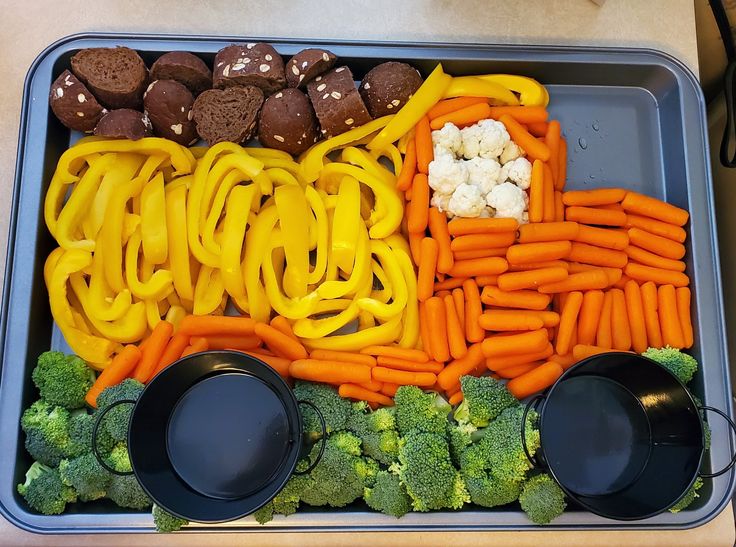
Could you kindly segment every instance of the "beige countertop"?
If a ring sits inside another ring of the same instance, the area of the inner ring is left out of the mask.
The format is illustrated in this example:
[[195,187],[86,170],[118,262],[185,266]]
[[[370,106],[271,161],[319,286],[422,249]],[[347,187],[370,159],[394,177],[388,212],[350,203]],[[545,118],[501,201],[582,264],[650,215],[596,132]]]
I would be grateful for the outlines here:
[[[363,39],[370,40],[596,45],[657,48],[676,56],[697,73],[698,68],[693,0],[607,0],[602,8],[588,0],[518,0],[511,2],[468,0],[348,0],[332,3],[291,0],[248,2],[233,0],[200,1],[184,0],[109,0],[53,2],[49,0],[0,0],[4,24],[0,36],[0,74],[4,75],[0,101],[0,273],[4,263],[23,81],[29,65],[43,48],[65,35],[88,31],[230,35],[241,36]],[[730,506],[703,528],[676,532],[554,532],[485,533],[323,534],[264,533],[259,535],[210,534],[87,536],[41,536],[22,532],[0,517],[0,545],[232,545],[249,541],[255,544],[306,545],[370,544],[375,546],[403,544],[504,545],[538,545],[547,543],[567,546],[626,545],[706,546],[733,545],[735,538],[733,511]]]

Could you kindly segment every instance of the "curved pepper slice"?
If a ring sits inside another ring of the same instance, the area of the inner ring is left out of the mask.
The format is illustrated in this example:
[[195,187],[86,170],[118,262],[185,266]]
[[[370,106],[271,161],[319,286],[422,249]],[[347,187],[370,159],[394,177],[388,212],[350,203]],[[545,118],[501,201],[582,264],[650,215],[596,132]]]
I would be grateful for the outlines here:
[[304,191],[301,187],[293,186],[280,186],[274,193],[276,207],[278,211],[286,259],[286,266],[283,278],[283,289],[287,296],[299,298],[306,296],[308,289],[309,257],[309,246],[308,221],[310,213]]
[[417,293],[417,282],[414,267],[406,241],[399,234],[395,234],[386,239],[386,243],[390,246],[397,260],[406,284],[407,292],[407,300],[403,317],[402,333],[398,343],[400,347],[411,348],[415,348],[419,338],[419,317]]
[[132,303],[131,293],[127,288],[117,294],[112,299],[110,296],[110,290],[106,281],[103,267],[104,257],[104,249],[101,245],[95,251],[92,258],[92,273],[89,279],[89,286],[88,299],[90,311],[87,313],[92,317],[101,321],[113,321],[121,318],[129,309]]
[[349,176],[344,176],[340,185],[337,196],[337,202],[334,212],[332,228],[331,249],[331,258],[340,269],[349,275],[352,271],[355,258],[356,244],[358,240],[358,232],[363,222],[360,215],[360,185],[357,179]]
[[138,276],[138,261],[141,242],[141,236],[140,231],[136,231],[130,238],[126,247],[125,258],[125,274],[128,287],[133,295],[143,300],[150,299],[158,301],[166,297],[173,289],[173,277],[170,271],[162,269],[155,271],[148,281],[141,281]]
[[[245,178],[241,172],[237,170],[231,170],[224,178],[218,188],[214,199],[201,231],[201,238],[203,246],[212,253],[219,256],[221,252],[221,246],[215,241],[214,234],[222,217],[228,195],[233,188],[241,182],[244,182]],[[241,210],[240,214],[244,214]]]
[[372,298],[361,298],[357,300],[358,306],[363,310],[367,311],[376,317],[384,321],[401,314],[406,306],[407,300],[407,286],[397,259],[393,252],[385,242],[378,240],[370,241],[371,253],[378,257],[383,268],[390,281],[393,293],[391,303],[384,303]]
[[[379,263],[374,258],[372,261],[371,267],[374,278],[373,289],[370,296],[374,299],[383,303],[388,303],[392,296],[392,286],[385,272]],[[376,279],[381,286],[381,288],[375,288]]]
[[501,74],[489,74],[485,75],[479,75],[476,77],[482,80],[494,82],[520,94],[519,101],[523,106],[547,106],[549,102],[549,95],[545,87],[537,81],[531,78],[517,75]]
[[245,149],[252,156],[263,161],[268,159],[281,160],[294,162],[293,157],[287,152],[270,148],[265,148],[249,147]]
[[184,300],[193,301],[193,287],[186,227],[186,204],[187,188],[183,183],[171,189],[167,188],[166,197],[166,219],[169,251],[168,256],[169,266],[173,276],[173,282],[176,292]]
[[326,270],[328,254],[329,228],[327,212],[321,195],[310,185],[305,187],[305,196],[314,216],[316,223],[316,246],[314,266],[308,277],[308,284],[313,285],[319,283],[322,279]]
[[[255,180],[263,171],[263,162],[251,156],[241,147],[238,151],[224,155],[218,159],[207,175],[202,193],[199,214],[199,223],[204,225],[207,216],[213,205],[216,193],[228,174],[234,170],[239,172],[243,178],[240,180]],[[261,192],[269,196],[272,192],[272,183],[266,176],[265,187],[261,187]],[[195,185],[199,183],[197,177],[199,173],[195,172]]]
[[262,208],[257,217],[248,230],[246,236],[245,255],[243,263],[244,267],[244,274],[250,314],[253,319],[259,322],[268,322],[270,318],[271,307],[263,285],[260,279],[261,267],[269,248],[269,240],[278,220],[278,212],[275,206]]
[[143,187],[141,194],[141,232],[143,253],[147,261],[153,264],[160,264],[166,261],[168,254],[168,243],[166,219],[166,209],[164,185],[164,176],[159,173]]
[[274,167],[270,168],[266,168],[265,172],[271,179],[275,186],[286,185],[301,185],[295,176],[287,170],[280,167]]
[[382,165],[369,153],[359,148],[353,147],[345,147],[341,153],[341,160],[361,168],[373,175],[377,177],[390,187],[396,186],[396,176],[390,171]]
[[370,154],[374,159],[378,160],[383,157],[387,158],[392,162],[393,168],[393,175],[398,176],[402,169],[403,165],[403,158],[402,153],[397,146],[390,144],[384,148],[371,150]]
[[444,98],[461,97],[486,97],[510,106],[518,106],[519,102],[515,95],[507,88],[500,84],[493,81],[481,79],[474,76],[462,76],[460,77],[454,77],[443,95]]
[[370,246],[366,232],[364,227],[359,224],[359,228],[355,256],[355,263],[349,278],[345,280],[332,280],[329,271],[335,261],[330,258],[328,261],[328,280],[324,281],[317,289],[318,294],[323,298],[328,299],[337,298],[357,292],[366,278],[366,273],[371,271],[370,266]]
[[329,349],[337,351],[358,351],[370,345],[384,345],[389,344],[398,338],[401,332],[401,316],[398,316],[386,322],[377,326],[349,334],[331,336],[322,338],[306,339],[301,340],[308,349]]
[[200,269],[194,292],[194,296],[193,311],[194,315],[206,315],[215,312],[222,304],[224,292],[224,287],[221,274],[219,268],[213,268],[203,265]]
[[244,212],[250,210],[252,203],[260,198],[260,189],[252,184],[247,186],[236,186],[229,194],[223,228],[221,260],[220,270],[225,290],[233,299],[238,307],[242,310],[248,310],[247,295],[241,267],[241,257],[245,236],[248,217]]

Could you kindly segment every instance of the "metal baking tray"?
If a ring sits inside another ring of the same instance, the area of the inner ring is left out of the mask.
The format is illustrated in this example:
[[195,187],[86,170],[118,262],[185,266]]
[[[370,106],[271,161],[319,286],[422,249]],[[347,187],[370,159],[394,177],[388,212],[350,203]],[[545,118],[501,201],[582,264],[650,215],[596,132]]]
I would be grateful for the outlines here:
[[[81,48],[122,45],[138,50],[149,66],[163,52],[188,49],[211,63],[217,50],[233,42],[268,41],[286,57],[306,47],[329,47],[360,79],[372,66],[389,59],[410,62],[426,75],[440,60],[447,72],[457,75],[497,72],[531,76],[549,87],[551,116],[560,120],[569,145],[568,175],[570,188],[591,188],[606,184],[622,186],[667,200],[690,211],[687,266],[694,293],[695,357],[702,363],[692,389],[707,404],[732,412],[711,175],[707,147],[704,99],[695,76],[677,60],[658,51],[609,48],[330,41],[228,37],[104,34],[85,34],[66,37],[45,49],[29,69],[24,90],[0,329],[2,358],[0,398],[0,512],[17,526],[38,533],[145,532],[153,530],[150,514],[124,511],[108,501],[73,505],[61,516],[41,516],[30,511],[15,490],[32,460],[25,452],[18,420],[23,409],[37,397],[29,375],[38,355],[49,348],[62,349],[64,344],[52,321],[42,274],[44,260],[55,244],[44,226],[42,208],[45,191],[60,154],[79,136],[64,128],[49,111],[47,96],[51,82],[69,65],[70,57]],[[215,526],[192,525],[189,530],[326,532],[331,531],[538,530],[515,505],[495,509],[473,508],[452,512],[414,513],[398,519],[375,513],[358,503],[340,510],[306,507],[288,518],[278,517],[262,528],[251,518]],[[734,485],[734,470],[705,484],[695,504],[687,511],[626,523],[608,520],[573,507],[545,529],[674,529],[698,526],[715,517],[729,501]],[[735,445],[724,421],[713,418],[712,448],[705,456],[704,469],[718,469],[728,462]]]

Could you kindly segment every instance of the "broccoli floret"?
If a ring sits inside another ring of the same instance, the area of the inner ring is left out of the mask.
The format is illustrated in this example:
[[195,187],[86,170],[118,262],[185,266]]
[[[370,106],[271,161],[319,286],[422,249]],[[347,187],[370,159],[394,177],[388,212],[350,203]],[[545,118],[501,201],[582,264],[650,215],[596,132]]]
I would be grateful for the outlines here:
[[59,466],[59,473],[63,483],[74,488],[77,492],[81,501],[91,501],[105,497],[107,489],[112,479],[112,474],[102,467],[93,453],[89,452],[70,460],[62,460]]
[[473,442],[476,435],[483,435],[478,432],[477,428],[470,423],[456,424],[449,426],[448,436],[452,460],[455,465],[459,466],[462,454],[469,445]]
[[396,419],[398,432],[403,436],[411,432],[417,431],[444,435],[448,426],[447,417],[452,408],[438,393],[426,393],[416,386],[400,386],[395,395],[394,400],[396,407]]
[[562,514],[566,507],[565,497],[564,493],[555,481],[546,474],[540,474],[530,478],[525,482],[519,497],[520,505],[531,521],[537,524],[547,524]]
[[378,472],[374,485],[370,488],[365,488],[363,496],[366,503],[372,509],[397,518],[401,517],[411,510],[411,499],[408,494],[398,475],[383,470]]
[[50,403],[62,406],[68,409],[77,409],[85,406],[85,396],[95,380],[95,373],[82,359],[74,355],[67,355],[58,351],[49,351],[40,355],[37,364],[32,373],[32,379],[39,391],[42,398]]
[[504,384],[489,376],[480,377],[464,376],[460,379],[463,401],[455,410],[454,417],[460,423],[470,423],[477,427],[485,427],[505,409],[511,406],[518,405],[518,401],[508,390]]
[[43,400],[38,400],[29,407],[23,414],[21,420],[21,427],[26,434],[25,447],[34,460],[51,467],[57,467],[63,458],[73,456],[77,447],[73,445],[69,436],[70,414],[68,410],[60,406],[53,405]]
[[152,510],[152,514],[155,527],[158,532],[167,533],[177,531],[189,524],[189,521],[175,516],[171,514],[154,504]]
[[[329,385],[307,382],[297,382],[293,391],[297,400],[310,402],[318,408],[325,419],[327,434],[345,429],[350,416],[352,407],[349,401],[339,396],[338,391]],[[304,427],[304,431],[307,436],[308,440],[315,441],[322,436],[321,424],[316,414],[312,408],[306,405],[301,406]]]
[[121,507],[141,510],[151,507],[152,502],[140,485],[134,475],[123,475],[125,476],[114,475],[107,490],[107,497]]
[[694,483],[682,498],[672,507],[668,510],[672,513],[677,513],[687,508],[693,503],[695,499],[699,497],[698,490],[703,486],[703,482],[701,478],[697,477]]
[[355,403],[347,427],[354,433],[361,438],[363,453],[385,465],[389,465],[398,460],[398,447],[399,437],[396,428],[395,414],[393,408],[381,408],[373,412],[366,412],[369,408],[363,403]]
[[426,511],[446,508],[459,509],[470,499],[461,475],[452,464],[448,443],[443,435],[415,431],[403,437],[400,442],[399,464],[394,464],[390,469],[398,474],[412,500],[412,507],[417,511]]
[[126,443],[122,442],[114,445],[112,449],[105,459],[105,463],[117,471],[123,473],[132,471],[132,467],[129,456],[128,448]]
[[[253,515],[255,519],[258,523],[262,525],[267,523],[273,520],[274,514],[274,507],[272,502],[269,502],[263,506],[255,511],[254,511]],[[156,507],[154,504],[154,510]]]
[[[102,411],[109,406],[114,403],[121,400],[137,400],[144,388],[143,384],[134,379],[127,379],[119,384],[104,389],[97,398],[98,411]],[[104,417],[101,425],[112,437],[116,441],[126,441],[128,431],[130,416],[132,412],[133,404],[121,404],[108,412]]]
[[75,490],[64,484],[57,470],[35,461],[26,473],[26,482],[17,486],[18,493],[23,496],[31,508],[43,514],[50,515],[60,514],[65,510],[66,504],[75,502],[77,498]]
[[689,383],[697,370],[698,364],[695,358],[674,348],[668,346],[660,349],[654,348],[648,348],[642,355],[655,361],[667,369],[674,375],[684,384]]

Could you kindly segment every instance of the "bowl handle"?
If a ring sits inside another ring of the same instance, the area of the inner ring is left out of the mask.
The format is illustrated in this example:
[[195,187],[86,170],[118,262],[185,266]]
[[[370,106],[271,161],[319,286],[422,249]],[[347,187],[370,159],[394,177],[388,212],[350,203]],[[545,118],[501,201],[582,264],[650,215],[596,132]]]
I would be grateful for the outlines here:
[[127,472],[122,472],[113,468],[106,463],[100,453],[97,444],[97,437],[101,422],[105,415],[112,409],[123,404],[130,404],[135,405],[137,401],[130,399],[122,399],[113,403],[100,412],[99,413],[95,421],[92,432],[92,451],[99,464],[108,471],[113,474],[121,476],[132,475],[133,471]]
[[[719,409],[704,405],[702,405],[697,408],[701,411],[712,411],[724,418],[728,424],[733,433],[736,434],[736,425],[732,419],[725,413]],[[725,467],[718,471],[713,473],[699,473],[700,478],[715,478],[725,473],[733,467],[736,463],[736,452],[732,457],[730,461]]]
[[325,448],[327,438],[326,423],[323,415],[319,409],[311,402],[303,400],[300,400],[296,403],[310,406],[316,413],[320,422],[322,434],[320,441],[320,449],[314,461],[310,463],[307,469],[303,471],[297,471],[296,468],[293,472],[294,475],[304,475],[309,473],[317,466],[323,455]]
[[528,401],[525,407],[522,419],[521,428],[521,441],[524,452],[527,458],[533,467],[541,468],[542,466],[535,456],[531,455],[526,444],[526,422],[529,411],[534,407],[535,411],[539,401],[543,400],[547,397],[542,394],[538,394]]

